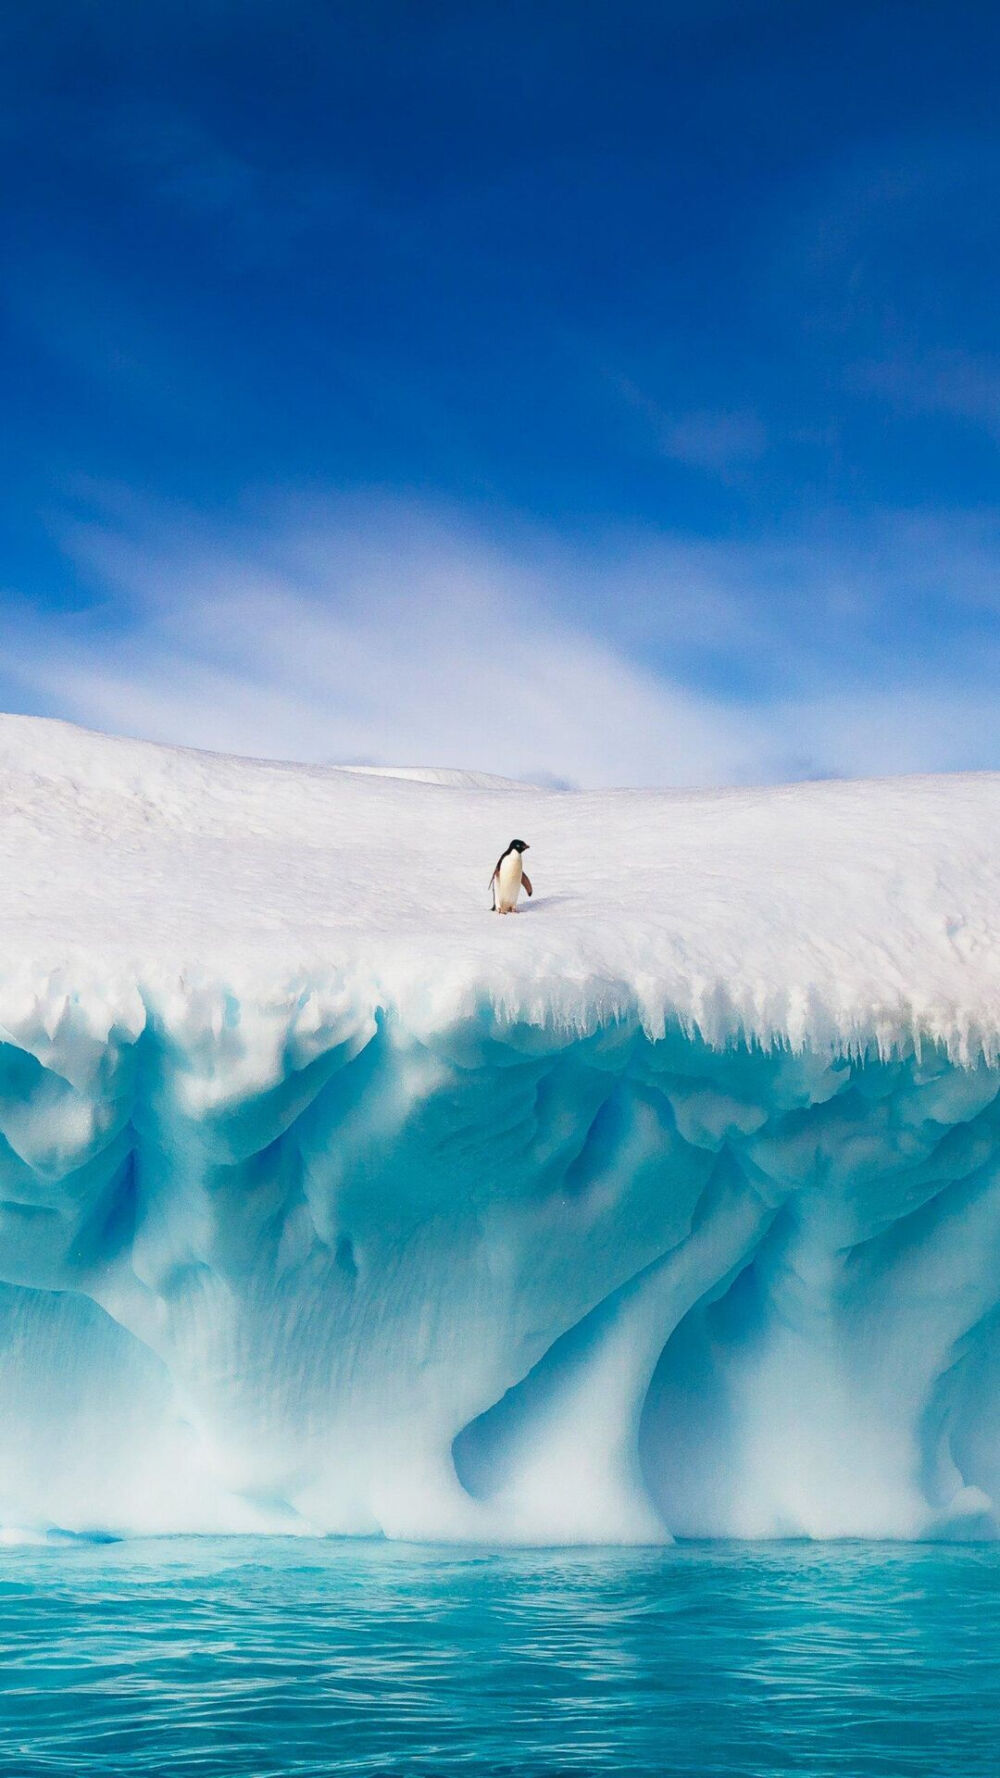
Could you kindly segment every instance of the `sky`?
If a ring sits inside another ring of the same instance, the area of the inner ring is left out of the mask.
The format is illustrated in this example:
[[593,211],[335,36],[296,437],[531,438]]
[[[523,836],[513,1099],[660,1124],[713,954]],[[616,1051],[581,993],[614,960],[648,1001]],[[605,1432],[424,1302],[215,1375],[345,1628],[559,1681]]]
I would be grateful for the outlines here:
[[184,745],[289,759],[466,767],[557,785],[705,785],[1000,766],[1000,349],[999,340],[1000,10],[994,4],[797,0],[460,0],[190,0],[36,0],[0,13],[0,393],[0,707]]

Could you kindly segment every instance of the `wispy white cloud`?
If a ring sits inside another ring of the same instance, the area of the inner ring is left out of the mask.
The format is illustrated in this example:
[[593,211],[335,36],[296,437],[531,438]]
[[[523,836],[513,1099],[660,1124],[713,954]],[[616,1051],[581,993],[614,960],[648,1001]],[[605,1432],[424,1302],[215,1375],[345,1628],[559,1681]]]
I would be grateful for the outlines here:
[[865,362],[857,367],[852,380],[861,391],[883,397],[898,411],[912,415],[937,414],[964,421],[984,430],[1000,443],[1000,357],[953,349],[928,352],[918,358],[901,356]]
[[154,201],[182,216],[212,223],[212,250],[248,268],[292,258],[317,230],[330,230],[362,215],[368,227],[386,226],[371,192],[344,172],[317,165],[276,165],[264,155],[252,156],[213,134],[192,114],[162,103],[132,100],[111,109],[93,122],[91,133],[94,152],[111,151],[119,168],[128,170],[146,201]]
[[2,670],[24,703],[101,728],[225,751],[309,760],[457,766],[588,784],[710,784],[836,773],[875,773],[1000,764],[1000,722],[991,688],[999,660],[978,635],[961,659],[900,657],[879,638],[880,598],[911,583],[917,561],[932,579],[949,550],[961,573],[960,528],[882,527],[881,556],[807,543],[730,547],[645,538],[574,548],[550,538],[492,538],[459,519],[388,499],[288,504],[240,524],[212,527],[184,513],[148,510],[126,498],[104,502],[103,514],[67,530],[64,544],[94,595],[73,614],[33,611],[21,601],[9,608]]
[[651,449],[663,458],[708,472],[726,482],[763,456],[768,442],[766,429],[757,414],[747,409],[706,409],[674,411],[628,377],[617,376],[611,380],[617,393],[638,418]]
[[6,650],[5,669],[48,705],[91,725],[222,750],[308,759],[457,764],[521,775],[551,774],[592,783],[724,777],[741,750],[738,719],[678,686],[668,686],[598,638],[556,616],[530,571],[480,542],[430,526],[417,515],[388,506],[368,513],[361,535],[357,510],[318,514],[269,536],[222,537],[157,527],[140,537],[118,526],[80,527],[69,540],[75,556],[114,599],[71,619],[22,621]]
[[749,411],[717,411],[707,410],[683,414],[665,422],[659,440],[664,455],[692,466],[722,473],[755,461],[763,455],[767,442],[766,430],[758,417]]

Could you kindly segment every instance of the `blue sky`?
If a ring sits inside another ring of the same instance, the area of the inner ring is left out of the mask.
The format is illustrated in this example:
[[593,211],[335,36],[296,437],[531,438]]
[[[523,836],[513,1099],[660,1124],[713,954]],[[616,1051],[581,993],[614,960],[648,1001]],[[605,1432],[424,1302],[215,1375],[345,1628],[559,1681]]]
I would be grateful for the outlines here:
[[810,0],[413,4],[71,2],[8,10],[0,27],[2,526],[0,703],[156,739],[283,757],[452,764],[569,783],[708,783],[999,765],[1000,364],[997,330],[1000,12],[986,4],[813,4]]

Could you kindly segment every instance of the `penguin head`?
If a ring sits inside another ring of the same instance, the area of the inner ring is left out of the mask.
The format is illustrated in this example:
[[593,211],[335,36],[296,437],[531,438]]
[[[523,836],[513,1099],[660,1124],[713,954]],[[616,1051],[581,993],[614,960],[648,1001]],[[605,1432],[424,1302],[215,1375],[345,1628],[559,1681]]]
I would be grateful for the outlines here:
[[529,844],[519,839],[515,839],[511,841],[507,851],[516,851],[522,853],[529,848]]

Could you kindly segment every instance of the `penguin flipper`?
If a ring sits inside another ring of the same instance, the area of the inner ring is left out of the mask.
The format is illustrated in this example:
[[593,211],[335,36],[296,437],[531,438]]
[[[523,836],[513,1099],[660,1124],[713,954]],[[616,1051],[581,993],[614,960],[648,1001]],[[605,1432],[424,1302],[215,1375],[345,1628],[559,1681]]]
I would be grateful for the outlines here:
[[528,896],[531,897],[533,893],[532,885],[529,877],[522,870],[522,884]]

